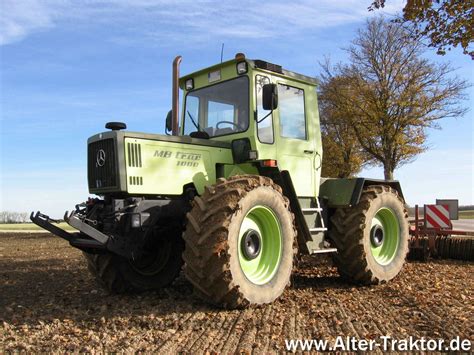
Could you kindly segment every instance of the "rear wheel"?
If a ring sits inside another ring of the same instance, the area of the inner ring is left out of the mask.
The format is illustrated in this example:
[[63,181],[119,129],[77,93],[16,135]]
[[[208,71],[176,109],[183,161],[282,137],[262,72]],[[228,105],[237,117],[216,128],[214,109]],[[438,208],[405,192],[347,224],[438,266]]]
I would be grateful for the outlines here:
[[186,245],[184,256],[185,264],[185,275],[194,286],[200,296],[211,303],[228,308],[239,308],[254,304],[269,303],[279,297],[289,283],[293,265],[295,232],[292,214],[289,210],[289,201],[281,194],[281,188],[267,177],[246,175],[231,177],[227,179],[219,179],[213,187],[207,189],[201,197],[196,197],[193,208],[187,217],[188,222],[184,237]]
[[88,269],[95,277],[100,285],[112,293],[137,292],[162,288],[167,286],[172,283],[179,274],[183,263],[181,255],[184,249],[184,243],[181,237],[181,228],[178,226],[171,226],[166,229],[162,228],[150,230],[146,236],[147,240],[144,246],[143,254],[138,258],[134,260],[129,260],[120,256],[111,253],[99,254],[95,254],[83,253],[88,263]]
[[338,253],[334,255],[335,262],[341,275],[357,283],[374,284],[391,280],[399,273],[403,266],[408,250],[408,215],[402,199],[398,195],[396,191],[386,186],[370,186],[363,191],[359,203],[351,208],[338,209],[333,216],[330,235],[331,239],[338,249]]

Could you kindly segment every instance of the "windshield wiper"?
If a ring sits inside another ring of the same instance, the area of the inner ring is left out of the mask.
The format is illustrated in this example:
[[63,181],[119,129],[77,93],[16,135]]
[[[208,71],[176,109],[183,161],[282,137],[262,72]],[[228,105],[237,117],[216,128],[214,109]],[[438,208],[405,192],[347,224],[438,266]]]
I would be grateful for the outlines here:
[[187,112],[187,113],[195,127],[196,127],[198,131],[202,131],[201,130],[199,126],[200,125],[196,123],[196,122],[190,113],[188,109]]

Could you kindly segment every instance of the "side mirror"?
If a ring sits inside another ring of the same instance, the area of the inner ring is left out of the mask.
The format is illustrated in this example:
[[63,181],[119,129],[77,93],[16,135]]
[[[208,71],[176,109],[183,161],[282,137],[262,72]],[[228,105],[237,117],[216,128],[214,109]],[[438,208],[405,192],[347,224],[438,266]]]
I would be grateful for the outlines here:
[[266,84],[263,86],[262,99],[262,105],[264,110],[273,110],[277,108],[278,106],[278,96],[277,85],[275,84]]
[[167,115],[166,120],[165,126],[166,132],[168,132],[172,131],[172,110],[170,110]]

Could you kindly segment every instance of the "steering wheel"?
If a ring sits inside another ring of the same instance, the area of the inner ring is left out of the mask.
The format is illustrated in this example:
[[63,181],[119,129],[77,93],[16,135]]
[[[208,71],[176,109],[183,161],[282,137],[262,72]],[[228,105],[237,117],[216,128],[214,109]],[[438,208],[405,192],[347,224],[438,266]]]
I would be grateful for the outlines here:
[[235,123],[231,121],[220,121],[216,123],[216,129],[219,129],[219,126],[222,124],[228,124],[232,125],[238,129],[239,128],[238,124]]

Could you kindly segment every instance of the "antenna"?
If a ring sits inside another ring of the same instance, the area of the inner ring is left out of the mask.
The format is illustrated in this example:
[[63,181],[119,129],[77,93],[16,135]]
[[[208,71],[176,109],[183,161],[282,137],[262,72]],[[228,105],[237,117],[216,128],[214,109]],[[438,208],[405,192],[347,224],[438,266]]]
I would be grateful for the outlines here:
[[221,50],[221,64],[223,60],[223,58],[224,44],[225,43],[222,43]]

